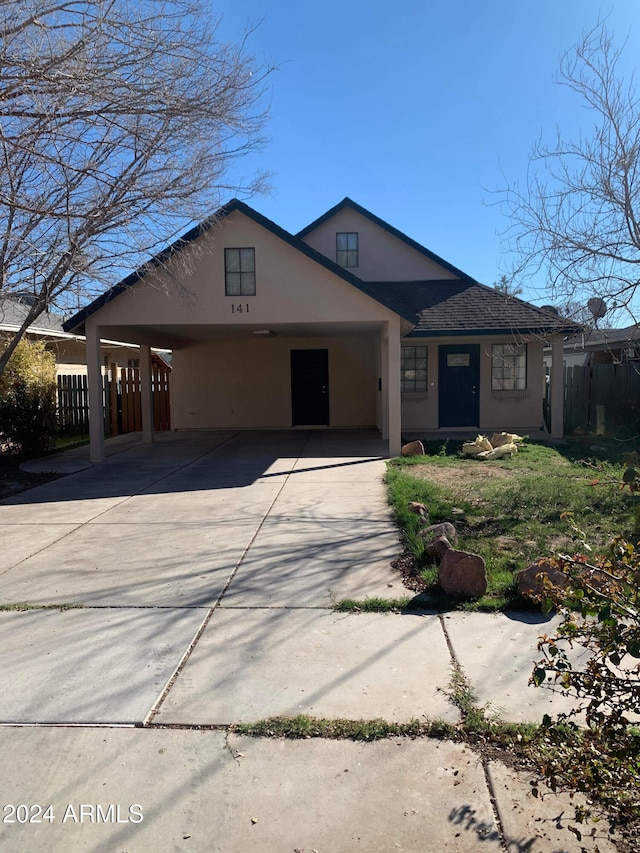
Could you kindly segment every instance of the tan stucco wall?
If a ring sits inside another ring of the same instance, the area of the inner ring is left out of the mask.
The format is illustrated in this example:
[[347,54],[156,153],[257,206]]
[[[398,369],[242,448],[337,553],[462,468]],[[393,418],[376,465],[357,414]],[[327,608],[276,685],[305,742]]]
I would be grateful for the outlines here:
[[280,338],[197,342],[173,353],[173,428],[287,428],[291,426],[290,350],[295,349],[328,349],[330,427],[368,427],[376,425],[377,397],[376,337],[338,338]]
[[428,345],[428,391],[426,396],[416,397],[402,395],[402,430],[435,430],[439,428],[438,417],[438,345],[470,343],[480,344],[480,373],[479,428],[487,432],[497,430],[539,430],[543,424],[542,405],[544,389],[544,367],[542,358],[543,342],[535,338],[527,340],[527,387],[525,396],[504,397],[491,392],[491,347],[493,343],[512,343],[513,338],[505,337],[450,338],[431,341],[412,339],[410,343],[416,345]]
[[437,264],[364,216],[348,208],[344,208],[304,237],[305,242],[332,260],[336,262],[336,232],[357,232],[359,236],[359,264],[357,268],[350,268],[349,271],[365,281],[409,281],[427,279],[457,279],[456,275]]
[[[101,328],[136,325],[171,324],[215,324],[241,329],[245,327],[270,327],[275,324],[363,321],[381,322],[396,315],[241,213],[236,211],[224,220],[220,226],[205,234],[169,263],[169,272],[160,271],[147,281],[139,282],[104,306],[87,320],[87,326],[98,323]],[[256,296],[225,297],[224,280],[224,247],[255,247]],[[239,304],[244,305],[242,314],[231,310]],[[112,333],[106,331],[100,336],[109,337]]]

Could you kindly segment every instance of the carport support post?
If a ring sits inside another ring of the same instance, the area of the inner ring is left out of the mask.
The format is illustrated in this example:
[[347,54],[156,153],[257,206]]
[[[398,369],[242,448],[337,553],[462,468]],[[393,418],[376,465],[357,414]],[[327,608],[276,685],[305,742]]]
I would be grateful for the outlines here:
[[390,457],[401,455],[401,405],[400,382],[400,321],[398,317],[387,322],[386,327],[383,331],[381,343],[382,347],[382,363],[383,409],[382,413],[383,427],[383,438],[388,440]]
[[551,435],[555,438],[562,438],[564,430],[564,369],[563,356],[564,352],[562,335],[557,334],[552,337],[552,359],[550,379],[551,389]]
[[102,368],[102,360],[100,344],[100,328],[88,323],[86,329],[86,351],[88,380],[89,410],[90,460],[94,465],[105,460],[104,429],[104,414]]
[[142,430],[144,443],[153,443],[154,421],[151,370],[152,365],[151,350],[150,346],[142,345],[140,349],[141,404]]

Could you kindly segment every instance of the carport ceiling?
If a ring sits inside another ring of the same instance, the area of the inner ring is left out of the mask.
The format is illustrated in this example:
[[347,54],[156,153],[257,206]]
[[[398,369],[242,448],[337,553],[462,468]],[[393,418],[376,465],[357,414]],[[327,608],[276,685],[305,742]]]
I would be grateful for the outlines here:
[[190,324],[182,325],[109,326],[100,326],[100,337],[109,339],[164,348],[178,349],[190,341],[205,340],[256,339],[255,331],[270,329],[277,337],[290,338],[350,336],[375,336],[380,330],[382,324],[373,322],[358,322],[343,323],[335,322],[318,324],[243,324],[233,325]]

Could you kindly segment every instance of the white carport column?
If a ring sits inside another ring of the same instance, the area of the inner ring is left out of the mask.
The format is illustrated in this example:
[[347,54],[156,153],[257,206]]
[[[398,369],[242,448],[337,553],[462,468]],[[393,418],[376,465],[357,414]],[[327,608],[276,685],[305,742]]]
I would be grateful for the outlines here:
[[141,403],[141,410],[143,441],[145,443],[153,443],[154,421],[151,370],[152,365],[151,350],[149,346],[141,345],[140,350]]
[[104,418],[102,362],[100,343],[100,328],[90,323],[86,328],[86,349],[89,402],[90,461],[94,464],[102,462],[105,458],[104,431]]
[[564,390],[563,337],[555,334],[552,338],[552,360],[550,377],[551,391],[550,401],[551,405],[551,436],[557,438],[562,438],[564,429]]
[[395,318],[386,323],[381,342],[382,347],[383,423],[383,438],[388,439],[390,457],[400,455],[401,449],[401,405],[400,382],[400,318]]

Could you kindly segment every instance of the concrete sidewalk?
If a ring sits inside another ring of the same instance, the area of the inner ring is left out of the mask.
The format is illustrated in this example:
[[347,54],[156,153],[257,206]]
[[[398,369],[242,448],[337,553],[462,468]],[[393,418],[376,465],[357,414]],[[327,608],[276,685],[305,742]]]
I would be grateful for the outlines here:
[[528,782],[496,762],[483,762],[470,748],[444,742],[398,738],[367,744],[342,741],[246,739],[228,733],[229,724],[300,714],[332,719],[459,720],[459,711],[447,696],[454,657],[487,707],[506,720],[539,720],[546,711],[559,709],[557,696],[527,686],[539,634],[553,629],[553,621],[530,614],[343,614],[330,609],[341,598],[398,597],[407,593],[390,564],[402,549],[386,503],[383,481],[385,447],[376,434],[299,431],[286,433],[168,433],[152,446],[133,443],[112,453],[105,462],[0,502],[0,603],[55,605],[57,609],[0,612],[0,745],[12,768],[0,780],[3,804],[52,806],[50,819],[0,824],[0,849],[14,851],[64,850],[321,851],[569,851],[581,849],[571,834],[556,828],[556,815],[567,807],[561,799],[539,803],[528,794]]

